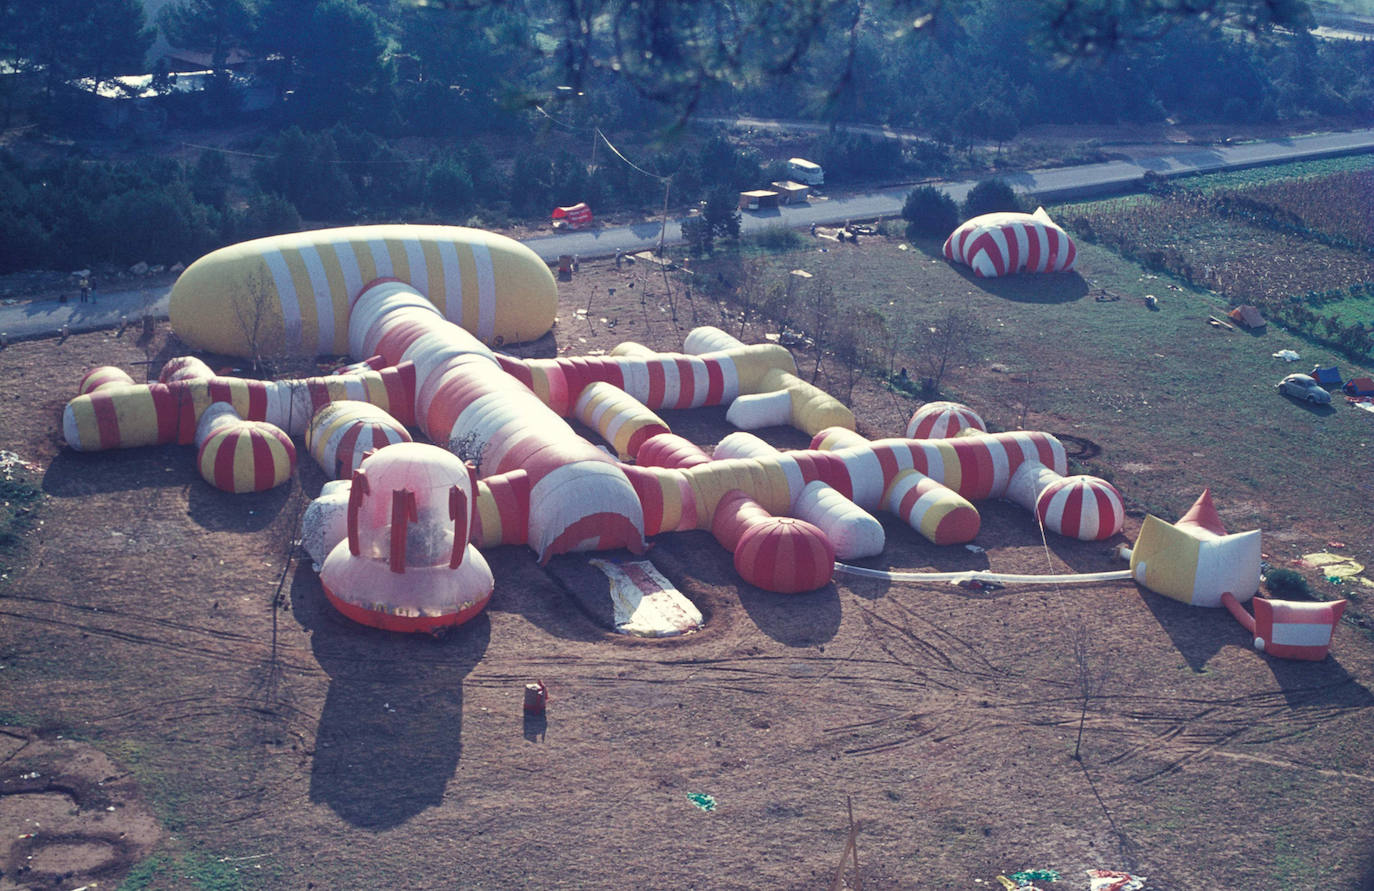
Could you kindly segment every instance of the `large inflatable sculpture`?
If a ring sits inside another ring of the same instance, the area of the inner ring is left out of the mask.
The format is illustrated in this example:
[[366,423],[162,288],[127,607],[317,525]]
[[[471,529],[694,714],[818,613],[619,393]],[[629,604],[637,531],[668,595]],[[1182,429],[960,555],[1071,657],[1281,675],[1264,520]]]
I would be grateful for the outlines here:
[[998,212],[980,215],[963,222],[946,240],[942,249],[947,260],[968,265],[977,277],[996,277],[1025,271],[1038,272],[1060,272],[1073,270],[1077,250],[1072,238],[1050,218],[1043,208],[1038,208],[1033,214],[1018,212]]
[[[541,562],[566,552],[619,549],[642,554],[652,536],[687,530],[709,531],[731,554],[742,579],[772,592],[810,591],[829,583],[838,564],[882,552],[885,535],[875,512],[888,511],[936,545],[969,543],[981,528],[974,501],[1000,497],[1024,506],[1047,531],[1089,541],[1113,538],[1125,525],[1121,496],[1106,480],[1068,474],[1065,449],[1051,434],[1028,431],[992,433],[971,408],[934,402],[915,412],[903,438],[870,440],[856,433],[848,408],[798,375],[791,353],[777,344],[747,345],[716,328],[695,328],[676,354],[625,342],[605,356],[522,360],[493,350],[491,345],[542,336],[552,325],[557,293],[550,270],[531,250],[500,236],[460,228],[383,226],[283,235],[218,250],[193,264],[173,289],[171,315],[179,336],[197,347],[246,357],[264,349],[308,355],[348,353],[354,363],[322,377],[267,382],[217,376],[194,357],[167,362],[157,383],[138,385],[117,368],[89,372],[62,416],[65,439],[80,451],[199,441],[207,481],[232,491],[257,491],[290,476],[291,438],[304,436],[308,452],[331,479],[306,511],[301,537],[333,605],[354,620],[394,630],[429,631],[471,619],[489,600],[494,581],[479,548],[527,544]],[[1228,537],[1208,511],[1197,507],[1175,526],[1148,517],[1132,557],[1132,576],[1148,588],[1199,606],[1248,601],[1258,588],[1258,532]],[[709,453],[672,432],[657,412],[719,405],[737,428]],[[813,436],[808,449],[782,452],[746,430],[787,423]],[[1052,241],[1036,257],[1073,258]],[[570,419],[597,433],[601,447],[578,434]],[[415,427],[432,445],[410,441]]]

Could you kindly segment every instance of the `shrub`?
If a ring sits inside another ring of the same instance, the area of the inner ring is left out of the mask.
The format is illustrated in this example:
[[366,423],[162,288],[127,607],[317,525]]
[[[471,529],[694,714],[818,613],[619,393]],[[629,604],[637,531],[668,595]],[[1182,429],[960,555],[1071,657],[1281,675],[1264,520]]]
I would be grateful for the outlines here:
[[980,182],[971,188],[965,200],[963,207],[965,219],[988,213],[1008,211],[1022,211],[1021,203],[1011,186],[1004,180],[997,178]]
[[1295,570],[1279,568],[1270,570],[1264,577],[1265,588],[1269,594],[1277,597],[1290,599],[1295,598],[1311,599],[1311,593],[1307,581]]
[[959,224],[958,204],[948,194],[932,186],[926,185],[913,190],[908,196],[903,207],[902,216],[907,222],[907,237],[945,237]]
[[803,239],[800,233],[785,226],[780,225],[765,227],[749,240],[764,250],[776,252],[798,250],[803,246]]
[[282,195],[274,193],[256,192],[248,198],[247,206],[236,222],[235,229],[236,240],[245,240],[288,232],[299,231],[302,225],[302,220],[294,205]]

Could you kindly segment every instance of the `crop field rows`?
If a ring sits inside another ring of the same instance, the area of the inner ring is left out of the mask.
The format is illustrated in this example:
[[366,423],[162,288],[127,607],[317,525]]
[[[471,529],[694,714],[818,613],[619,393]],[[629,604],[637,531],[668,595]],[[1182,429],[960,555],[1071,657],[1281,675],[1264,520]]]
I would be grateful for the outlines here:
[[1374,201],[1374,160],[1358,158],[1211,176],[1159,186],[1150,194],[1056,207],[1056,216],[1079,238],[1106,246],[1143,264],[1212,291],[1229,305],[1254,304],[1270,316],[1355,358],[1374,355]]

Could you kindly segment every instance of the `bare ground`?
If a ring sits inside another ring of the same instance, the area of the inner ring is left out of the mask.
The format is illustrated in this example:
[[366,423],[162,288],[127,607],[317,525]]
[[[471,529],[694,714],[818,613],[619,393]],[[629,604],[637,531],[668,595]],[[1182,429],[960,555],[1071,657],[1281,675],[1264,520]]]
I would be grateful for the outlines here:
[[[107,332],[14,344],[0,353],[3,446],[43,467],[44,518],[0,583],[0,717],[8,725],[0,768],[0,887],[71,888],[133,870],[131,887],[362,888],[832,888],[849,831],[845,804],[852,801],[859,863],[843,869],[842,888],[997,888],[996,874],[1037,867],[1062,873],[1060,888],[1086,888],[1088,867],[1131,869],[1156,889],[1364,888],[1374,873],[1374,764],[1365,741],[1374,726],[1374,645],[1355,628],[1339,627],[1331,659],[1315,665],[1272,660],[1251,651],[1246,633],[1221,611],[1195,610],[1127,585],[974,590],[845,579],[811,595],[775,596],[741,584],[726,553],[704,532],[659,537],[649,556],[707,614],[706,630],[679,640],[631,641],[599,627],[568,588],[591,576],[576,555],[540,569],[526,548],[493,549],[496,591],[488,611],[444,639],[397,636],[350,624],[325,603],[315,573],[292,545],[301,508],[323,481],[307,458],[289,486],[259,496],[229,497],[198,478],[190,449],[175,446],[98,454],[77,454],[61,445],[58,414],[86,368],[174,354],[163,330],[150,345]],[[630,297],[648,277],[599,262],[564,284],[560,326],[527,352],[582,354],[631,339],[669,350],[706,309]],[[1040,572],[1116,569],[1105,545],[1043,539],[1020,509],[988,503],[979,540],[987,552],[936,548],[891,522],[881,566]],[[862,383],[850,400],[869,433],[894,432],[912,405]],[[72,798],[57,826],[17,832],[13,795],[34,795],[37,772],[47,793]],[[719,410],[667,416],[676,431],[708,445],[728,432]],[[522,715],[523,684],[541,678],[551,690],[546,717]],[[782,447],[804,444],[794,431],[766,431]],[[1131,516],[1121,542],[1133,540],[1140,518]],[[714,812],[693,803],[697,793],[714,798]],[[146,801],[161,837],[140,816]]]

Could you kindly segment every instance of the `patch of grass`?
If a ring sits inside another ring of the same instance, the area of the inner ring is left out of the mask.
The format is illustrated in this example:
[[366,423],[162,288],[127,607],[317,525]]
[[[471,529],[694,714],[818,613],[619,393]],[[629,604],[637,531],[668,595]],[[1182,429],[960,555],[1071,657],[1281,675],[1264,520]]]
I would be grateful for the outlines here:
[[169,888],[184,889],[188,891],[242,891],[246,888],[260,886],[256,876],[251,876],[249,881],[245,881],[243,865],[248,859],[212,855],[201,853],[192,853],[179,858],[164,854],[155,855],[136,865],[119,887],[117,891],[150,891]]
[[757,233],[742,240],[742,246],[746,248],[755,248],[762,251],[773,253],[793,251],[801,249],[805,245],[805,240],[800,232],[782,225],[766,227]]
[[0,566],[9,565],[5,559],[6,552],[17,544],[22,535],[37,525],[43,496],[40,473],[11,453],[0,451]]

